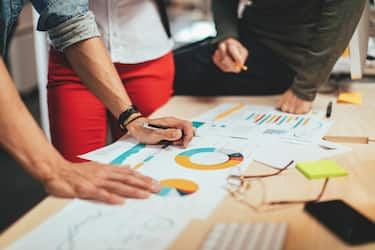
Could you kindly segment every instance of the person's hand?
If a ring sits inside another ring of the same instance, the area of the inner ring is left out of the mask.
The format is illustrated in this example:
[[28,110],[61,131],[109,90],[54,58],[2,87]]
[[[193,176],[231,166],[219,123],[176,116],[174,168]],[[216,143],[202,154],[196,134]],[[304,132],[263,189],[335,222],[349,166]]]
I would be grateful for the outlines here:
[[144,176],[134,170],[127,167],[120,167],[105,165],[93,162],[81,163],[71,163],[65,160],[61,160],[59,164],[54,165],[49,172],[47,177],[42,180],[45,190],[52,195],[65,198],[78,198],[97,201],[112,204],[122,204],[125,198],[133,198],[144,199],[149,197],[151,193],[156,193],[160,191],[160,187],[158,182],[149,177]]
[[[164,117],[162,118],[154,119],[142,118],[138,119],[126,126],[130,135],[142,143],[149,144],[156,144],[164,140],[173,141],[173,145],[181,145],[186,147],[191,140],[194,135],[194,129],[191,122],[184,120],[179,119],[172,117]],[[150,124],[168,127],[171,129],[151,129],[145,128],[141,125],[145,122]]]
[[245,65],[248,55],[248,51],[238,40],[231,38],[227,38],[219,43],[217,48],[213,56],[213,61],[217,67],[221,69],[223,72],[227,72],[238,73],[242,71],[241,65]]
[[296,114],[304,114],[310,111],[312,107],[312,102],[303,100],[298,97],[294,94],[292,90],[288,89],[282,96],[278,102],[277,106],[281,111]]

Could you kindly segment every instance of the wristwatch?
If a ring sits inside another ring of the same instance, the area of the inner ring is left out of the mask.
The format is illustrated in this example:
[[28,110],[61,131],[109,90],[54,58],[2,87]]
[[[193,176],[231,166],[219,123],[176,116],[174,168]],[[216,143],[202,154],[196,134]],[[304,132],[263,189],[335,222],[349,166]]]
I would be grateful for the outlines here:
[[[128,131],[126,127],[129,124],[139,118],[143,117],[138,110],[136,106],[132,105],[130,105],[125,111],[121,113],[118,119],[119,126],[123,132],[127,133]],[[139,114],[136,116],[134,116],[134,114]]]

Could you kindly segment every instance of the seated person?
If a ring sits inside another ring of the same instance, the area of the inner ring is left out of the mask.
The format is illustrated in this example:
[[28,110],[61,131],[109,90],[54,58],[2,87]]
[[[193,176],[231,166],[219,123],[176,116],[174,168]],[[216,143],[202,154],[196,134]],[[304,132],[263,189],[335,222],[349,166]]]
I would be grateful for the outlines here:
[[335,0],[331,1],[317,0],[300,1],[296,0],[259,0],[247,1],[241,14],[238,0],[213,0],[213,12],[218,36],[190,48],[184,48],[176,52],[175,57],[176,68],[175,93],[182,95],[254,95],[283,94],[277,105],[282,111],[300,114],[310,111],[319,86],[326,82],[335,63],[348,44],[363,11],[366,0]]

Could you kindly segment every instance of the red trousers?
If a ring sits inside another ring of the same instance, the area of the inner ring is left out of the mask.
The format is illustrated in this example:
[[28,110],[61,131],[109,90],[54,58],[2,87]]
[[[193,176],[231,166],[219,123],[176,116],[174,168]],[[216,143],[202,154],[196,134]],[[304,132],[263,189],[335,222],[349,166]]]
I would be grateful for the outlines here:
[[[47,91],[51,138],[53,144],[68,161],[79,162],[85,161],[76,156],[107,145],[106,144],[107,138],[108,124],[110,127],[112,136],[115,140],[121,136],[121,132],[118,126],[117,120],[108,112],[106,108],[93,93],[89,91],[72,69],[63,54],[51,49],[50,53]],[[173,90],[174,67],[173,55],[170,53],[158,59],[138,64],[115,64],[116,69],[133,104],[137,106],[142,114],[147,116],[168,101],[172,94]]]

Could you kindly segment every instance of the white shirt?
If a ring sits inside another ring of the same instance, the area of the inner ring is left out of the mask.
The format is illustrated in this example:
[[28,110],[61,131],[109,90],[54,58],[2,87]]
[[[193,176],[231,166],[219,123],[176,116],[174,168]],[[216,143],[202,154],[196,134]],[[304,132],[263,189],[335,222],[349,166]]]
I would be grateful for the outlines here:
[[163,26],[157,6],[154,0],[89,0],[89,8],[94,12],[103,40],[109,51],[113,62],[133,64],[148,61],[159,58],[172,50],[173,42],[167,35]]

